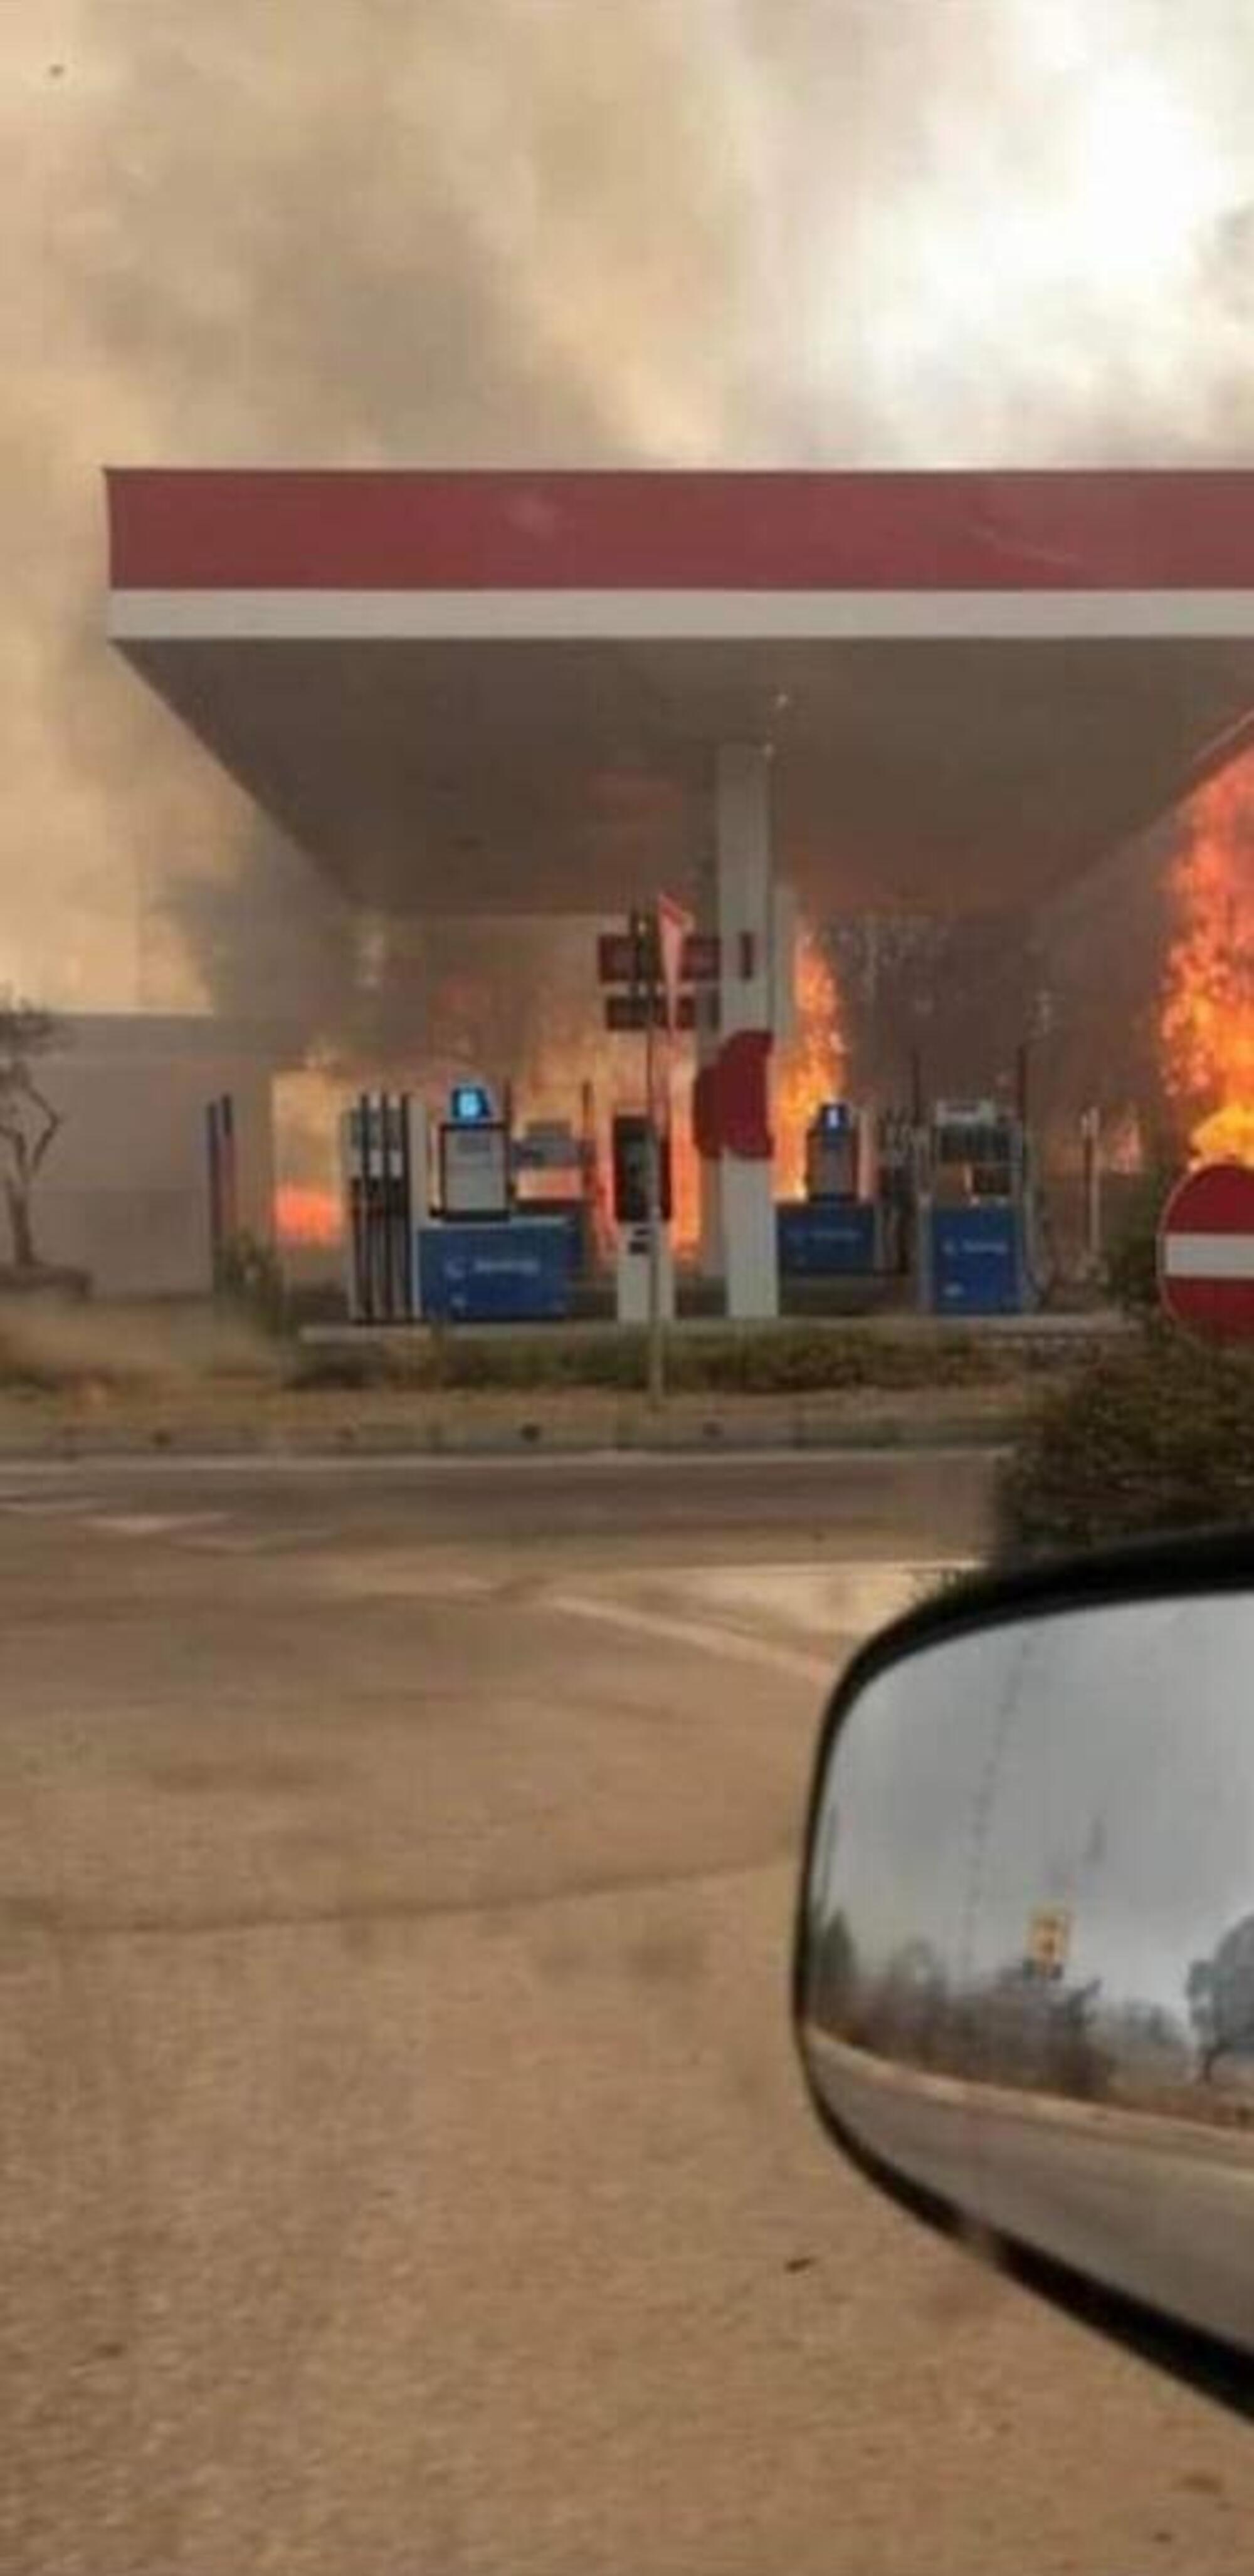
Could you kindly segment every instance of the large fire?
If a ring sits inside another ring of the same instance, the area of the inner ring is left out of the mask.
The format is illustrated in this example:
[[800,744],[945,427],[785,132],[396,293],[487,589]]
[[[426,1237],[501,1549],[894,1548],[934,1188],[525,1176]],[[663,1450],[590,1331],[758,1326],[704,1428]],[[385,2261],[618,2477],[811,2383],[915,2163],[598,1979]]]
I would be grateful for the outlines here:
[[[847,1060],[835,978],[821,945],[809,930],[799,931],[794,958],[795,1035],[779,1049],[776,1061],[773,1116],[777,1189],[783,1197],[800,1197],[805,1189],[805,1133],[821,1102],[840,1095]],[[571,1058],[593,1083],[600,1164],[608,1172],[610,1115],[615,1108],[639,1107],[643,1100],[643,1047],[641,1039],[562,1027],[551,1031],[516,1089],[516,1109],[525,1117],[572,1113]],[[694,1066],[692,1042],[683,1039],[670,1047],[672,1202],[672,1241],[681,1258],[695,1253],[700,1237],[701,1166],[692,1137],[691,1096]]]
[[281,1183],[275,1192],[275,1230],[280,1245],[299,1245],[332,1248],[340,1242],[342,1233],[342,1213],[338,1194],[331,1190],[309,1185]]
[[682,1257],[696,1254],[700,1241],[701,1219],[701,1167],[692,1132],[692,1087],[694,1075],[693,1048],[685,1043],[675,1048],[672,1062],[670,1114],[672,1199],[672,1239],[676,1253]]
[[[555,1010],[546,1024],[544,1037],[513,1088],[516,1119],[562,1117],[579,1127],[587,1113],[580,1096],[581,1082],[590,1084],[597,1146],[598,1189],[597,1232],[604,1253],[612,1242],[608,1197],[610,1118],[617,1108],[639,1108],[643,1101],[643,1045]],[[846,1063],[837,989],[829,962],[813,932],[800,931],[794,955],[795,1034],[777,1052],[774,1086],[775,1172],[779,1195],[796,1198],[804,1192],[806,1131],[820,1103],[840,1094]],[[284,1078],[281,1101],[281,1155],[304,1176],[280,1179],[274,1202],[275,1233],[280,1247],[330,1251],[343,1241],[343,1214],[338,1187],[308,1176],[333,1164],[336,1122],[350,1087],[314,1067],[301,1075]],[[693,1047],[686,1039],[670,1047],[673,1242],[680,1257],[695,1254],[700,1232],[701,1170],[692,1135]],[[544,1194],[547,1177],[535,1176],[527,1183],[530,1196]],[[553,1175],[546,1187],[569,1191],[571,1177]]]
[[775,1080],[774,1115],[776,1183],[781,1198],[798,1198],[805,1193],[805,1134],[820,1104],[841,1095],[848,1051],[841,1030],[839,998],[831,965],[814,933],[803,927],[798,930],[793,967],[795,1034],[779,1051]]
[[1193,797],[1185,811],[1187,839],[1175,871],[1175,887],[1184,923],[1169,952],[1162,1024],[1167,1086],[1190,1121],[1190,1147],[1195,1160],[1232,1159],[1254,1165],[1254,755],[1248,755],[1214,778]]

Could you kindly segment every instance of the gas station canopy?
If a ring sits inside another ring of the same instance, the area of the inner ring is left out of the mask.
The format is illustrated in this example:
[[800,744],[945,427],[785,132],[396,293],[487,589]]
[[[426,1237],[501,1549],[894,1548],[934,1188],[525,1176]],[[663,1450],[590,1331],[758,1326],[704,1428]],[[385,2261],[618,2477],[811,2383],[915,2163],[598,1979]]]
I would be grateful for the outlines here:
[[774,866],[818,915],[856,906],[948,908],[1036,900],[1151,820],[1254,738],[1254,472],[740,473],[119,470],[109,474],[112,637],[127,659],[257,801],[358,902],[394,911],[610,913],[666,884],[683,895],[709,851],[712,779],[722,745],[770,746]]

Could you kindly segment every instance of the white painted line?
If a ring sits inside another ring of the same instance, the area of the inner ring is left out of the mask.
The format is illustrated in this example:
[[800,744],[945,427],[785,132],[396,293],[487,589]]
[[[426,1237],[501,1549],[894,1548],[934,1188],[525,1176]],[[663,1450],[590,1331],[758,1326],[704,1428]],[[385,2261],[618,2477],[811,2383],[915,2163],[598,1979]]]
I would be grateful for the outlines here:
[[[501,1594],[504,1579],[498,1574],[478,1574],[428,1562],[385,1546],[368,1550],[344,1549],[341,1534],[338,1553],[317,1554],[307,1570],[309,1580],[322,1598],[338,1597],[365,1600],[408,1600],[452,1606],[467,1600],[484,1601]],[[517,1598],[515,1587],[508,1576],[503,1585]]]
[[444,640],[497,642],[658,640],[663,641],[927,639],[1119,639],[1189,637],[1254,638],[1254,592],[1239,590],[1050,590],[550,589],[118,589],[111,594],[108,629],[114,641]]
[[487,1450],[459,1452],[407,1451],[266,1451],[91,1454],[85,1458],[21,1459],[6,1466],[5,1473],[35,1483],[55,1483],[69,1488],[88,1463],[94,1478],[114,1480],[297,1475],[316,1477],[377,1475],[410,1478],[512,1473],[521,1477],[551,1474],[707,1473],[721,1476],[787,1466],[800,1474],[872,1465],[891,1470],[924,1462],[950,1463],[978,1458],[993,1462],[1009,1453],[1009,1444],[958,1441],[943,1444],[869,1443],[834,1447],[778,1445],[756,1447],[646,1448]]
[[750,1663],[830,1687],[835,1678],[832,1660],[767,1640],[748,1637],[724,1627],[640,1609],[630,1605],[563,1591],[537,1593],[534,1606],[646,1636],[655,1641],[676,1643],[723,1660]]
[[734,1619],[758,1614],[803,1636],[838,1637],[867,1634],[906,1611],[946,1579],[972,1569],[970,1560],[843,1558],[838,1561],[766,1562],[686,1568],[657,1578],[658,1582],[686,1595],[695,1609],[705,1607]]
[[[305,1544],[316,1545],[333,1533],[326,1531],[306,1531],[302,1528],[277,1528],[261,1525],[252,1529],[193,1532],[187,1536],[185,1543],[187,1550],[229,1556],[253,1556],[289,1552]],[[205,1514],[205,1520],[221,1522],[229,1517],[226,1513]]]
[[1225,1280],[1254,1280],[1254,1236],[1245,1234],[1203,1233],[1170,1233],[1163,1239],[1162,1256],[1163,1274],[1168,1277]]
[[165,1513],[98,1511],[88,1514],[88,1526],[110,1535],[134,1539],[180,1535],[184,1532],[222,1521],[227,1515],[218,1509],[191,1513]]

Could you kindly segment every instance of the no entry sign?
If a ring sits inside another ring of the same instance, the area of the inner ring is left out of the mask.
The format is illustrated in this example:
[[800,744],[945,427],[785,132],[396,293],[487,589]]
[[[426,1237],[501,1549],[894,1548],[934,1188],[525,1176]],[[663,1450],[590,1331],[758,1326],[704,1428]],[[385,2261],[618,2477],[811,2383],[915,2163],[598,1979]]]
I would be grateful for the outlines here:
[[1158,1251],[1160,1294],[1165,1311],[1181,1324],[1226,1338],[1254,1338],[1254,1170],[1233,1161],[1203,1165],[1186,1176],[1171,1192],[1160,1220]]

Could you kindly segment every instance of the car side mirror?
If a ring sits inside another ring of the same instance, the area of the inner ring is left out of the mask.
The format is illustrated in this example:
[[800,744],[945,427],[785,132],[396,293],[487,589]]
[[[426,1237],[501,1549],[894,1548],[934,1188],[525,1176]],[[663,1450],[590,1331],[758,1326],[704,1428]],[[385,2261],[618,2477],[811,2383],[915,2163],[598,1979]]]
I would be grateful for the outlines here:
[[1249,2411],[1254,2328],[1254,1535],[1130,1549],[1050,1570],[955,1589],[870,1642],[841,1680],[822,1732],[798,1915],[794,1995],[797,2034],[812,2095],[828,2130],[863,2169],[925,2216],[978,2234],[1034,2283]]

